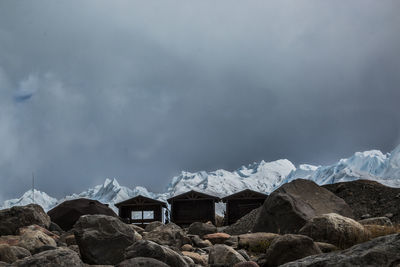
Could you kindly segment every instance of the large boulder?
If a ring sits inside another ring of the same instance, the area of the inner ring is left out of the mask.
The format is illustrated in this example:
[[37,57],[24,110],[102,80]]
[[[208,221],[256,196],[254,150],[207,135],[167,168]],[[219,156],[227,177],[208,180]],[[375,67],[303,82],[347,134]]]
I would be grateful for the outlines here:
[[251,232],[253,228],[256,221],[256,219],[261,209],[261,207],[260,207],[253,210],[241,218],[233,224],[226,227],[226,228],[222,231],[231,235],[236,235],[243,234]]
[[381,184],[375,181],[367,180],[355,180],[357,181],[344,182],[326,185],[322,186],[329,190],[341,198],[345,200],[348,205],[352,208],[356,220],[364,219],[367,217],[379,217],[391,215],[390,220],[396,224],[400,223],[400,212],[398,212],[398,208],[400,205],[400,188],[389,187]]
[[208,259],[206,255],[200,255],[199,253],[187,251],[183,251],[182,253],[183,255],[188,257],[192,259],[195,264],[198,264],[203,266],[207,266],[207,263]]
[[266,255],[266,263],[261,266],[266,267],[278,266],[282,264],[308,256],[322,253],[318,246],[314,242],[311,238],[301,235],[287,234],[277,238],[273,241],[271,245],[268,249]]
[[20,240],[18,246],[20,246],[27,249],[28,250],[33,254],[39,248],[43,246],[50,246],[55,247],[57,246],[56,242],[53,238],[41,231],[36,229],[28,228],[23,228],[21,231]]
[[285,234],[288,233],[297,233],[300,228],[304,226],[306,222],[316,216],[328,213],[335,213],[352,218],[353,216],[351,208],[346,204],[344,200],[338,197],[328,190],[321,187],[311,181],[302,179],[298,179],[286,184],[285,184],[270,194],[264,203],[257,217],[256,222],[253,228],[253,232],[269,232]]
[[288,263],[282,266],[289,267],[303,267],[312,266],[316,267],[355,266],[369,266],[390,267],[399,266],[400,262],[400,234],[395,234],[377,238],[367,242],[356,245],[345,250],[311,256],[295,261]]
[[127,259],[139,257],[153,258],[174,267],[187,267],[188,265],[181,255],[169,248],[158,244],[154,242],[146,240],[139,240],[131,246],[126,249],[125,258]]
[[143,229],[147,232],[150,232],[157,228],[158,227],[164,225],[162,222],[158,221],[153,221],[155,222],[152,222],[146,225],[145,229]]
[[215,233],[217,232],[217,227],[210,223],[195,222],[190,225],[188,230],[188,234],[195,235],[202,237],[205,235]]
[[208,263],[212,266],[229,267],[241,262],[246,262],[246,259],[238,252],[233,249],[233,248],[226,245],[220,244],[218,244],[213,246],[210,250]]
[[369,232],[365,230],[364,226],[354,220],[334,213],[325,214],[315,217],[308,222],[307,222],[305,226],[300,229],[299,233],[311,237],[314,241],[330,243],[340,248],[347,248],[356,244],[367,241],[369,237]]
[[41,226],[45,228],[48,228],[50,224],[50,217],[46,214],[41,206],[34,204],[30,204],[25,206],[15,206],[8,209],[0,210],[0,235],[13,235],[17,234],[18,229],[22,227],[27,226],[34,224]]
[[73,266],[76,267],[84,267],[84,265],[77,253],[67,248],[57,248],[57,249],[45,251],[29,257],[24,258],[15,262],[12,266],[21,267],[69,267]]
[[128,259],[115,266],[118,267],[162,267],[170,267],[170,266],[158,260],[152,258],[142,257],[138,257],[134,258]]
[[173,223],[170,223],[166,224],[162,224],[157,227],[150,232],[147,233],[143,235],[143,238],[157,243],[161,245],[165,245],[172,246],[179,248],[183,245],[187,243],[190,243],[190,240],[186,235],[182,228],[177,225]]
[[99,214],[117,217],[114,211],[106,205],[96,200],[93,200],[81,198],[77,199],[65,201],[55,207],[47,212],[53,222],[54,222],[59,226],[65,231],[69,231],[74,225],[82,215],[94,215]]
[[1,245],[0,246],[0,262],[12,263],[18,260],[26,257],[31,256],[31,253],[27,250],[24,248],[16,246],[11,246],[3,244]]
[[243,234],[238,236],[238,247],[243,249],[257,253],[265,253],[266,251],[272,243],[273,240],[280,236],[280,235],[273,233],[269,233],[257,232],[259,233],[255,233]]
[[117,218],[104,215],[85,215],[80,217],[78,221],[73,227],[76,241],[79,247],[82,258],[85,263],[94,264],[109,264],[114,265],[120,262],[124,259],[124,250],[135,242],[135,231],[130,227],[122,222]]

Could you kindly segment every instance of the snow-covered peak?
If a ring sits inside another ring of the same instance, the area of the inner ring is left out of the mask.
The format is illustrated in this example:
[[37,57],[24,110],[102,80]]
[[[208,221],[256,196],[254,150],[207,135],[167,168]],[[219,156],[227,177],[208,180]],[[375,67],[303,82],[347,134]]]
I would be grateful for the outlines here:
[[19,198],[14,199],[6,200],[3,205],[0,209],[4,209],[9,208],[13,206],[22,206],[27,205],[33,203],[40,205],[46,211],[47,211],[53,207],[54,207],[58,200],[52,197],[51,197],[47,194],[46,193],[35,189],[33,195],[31,189],[26,192]]

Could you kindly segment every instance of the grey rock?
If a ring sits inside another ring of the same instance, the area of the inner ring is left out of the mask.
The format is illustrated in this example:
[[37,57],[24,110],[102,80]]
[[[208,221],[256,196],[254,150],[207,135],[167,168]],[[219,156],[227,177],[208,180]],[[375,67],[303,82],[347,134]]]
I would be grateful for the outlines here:
[[15,206],[8,209],[0,210],[0,235],[13,235],[17,234],[19,228],[35,224],[45,228],[48,228],[50,224],[50,217],[46,214],[41,206],[34,204],[30,204],[25,206]]
[[84,267],[83,263],[79,257],[78,254],[71,250],[66,248],[56,248],[58,249],[45,251],[29,257],[27,257],[21,260],[16,261],[12,266],[23,267],[72,267],[70,266],[79,267]]
[[177,225],[173,223],[170,223],[166,224],[162,224],[154,229],[150,232],[143,236],[143,239],[149,240],[157,243],[161,245],[175,246],[175,247],[179,248],[183,245],[191,242],[190,241],[190,240],[186,235],[182,228]]
[[300,228],[304,226],[306,222],[316,216],[328,213],[336,213],[353,219],[352,210],[343,199],[338,197],[328,190],[311,181],[302,179],[298,179],[283,185],[268,196],[261,209],[257,217],[256,222],[253,228],[253,232],[268,232],[284,234],[289,233],[297,233]]
[[364,243],[356,245],[343,251],[339,251],[307,257],[299,260],[288,263],[282,266],[289,267],[318,267],[351,266],[369,266],[392,267],[400,265],[400,234],[394,234],[396,235],[391,235],[380,237]]
[[220,244],[218,244],[213,246],[210,250],[209,259],[208,263],[212,266],[229,267],[241,262],[245,262],[246,260],[241,254],[233,249],[233,248],[226,245]]
[[146,226],[144,230],[147,232],[151,232],[152,231],[156,228],[162,225],[165,225],[161,222],[157,221],[153,222],[152,222],[147,225]]
[[124,250],[135,242],[135,231],[130,227],[115,217],[104,215],[84,215],[79,218],[73,229],[74,229],[75,238],[80,250],[81,256],[85,263],[94,264],[109,264],[114,265],[124,260]]
[[131,246],[126,249],[125,258],[127,259],[141,257],[152,258],[158,260],[167,264],[171,266],[178,267],[185,267],[189,266],[181,255],[169,248],[158,244],[154,242],[146,240],[139,240]]
[[392,222],[391,221],[388,217],[373,217],[375,218],[370,218],[364,219],[359,221],[360,224],[365,225],[374,225],[389,226],[393,226]]
[[26,257],[31,256],[31,253],[26,249],[21,247],[15,246],[11,246],[4,244],[0,244],[0,261],[7,263],[12,263],[19,259],[25,258]]
[[208,234],[215,233],[217,232],[217,227],[210,223],[195,222],[190,225],[188,230],[188,234],[197,235],[201,237]]
[[170,267],[170,266],[160,261],[153,258],[139,257],[135,257],[137,258],[132,258],[124,261],[115,266],[118,267],[162,267]]

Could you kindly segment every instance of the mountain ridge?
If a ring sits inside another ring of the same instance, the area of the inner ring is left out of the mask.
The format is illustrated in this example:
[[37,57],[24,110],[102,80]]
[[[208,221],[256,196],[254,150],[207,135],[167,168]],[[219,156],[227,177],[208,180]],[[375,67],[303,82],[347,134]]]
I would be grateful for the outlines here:
[[[287,159],[282,159],[270,162],[261,161],[252,163],[232,171],[223,170],[191,172],[183,171],[177,176],[173,177],[163,193],[154,193],[141,186],[137,186],[132,189],[120,185],[116,179],[105,179],[104,183],[77,194],[72,194],[58,200],[41,191],[35,190],[36,203],[41,204],[46,211],[64,201],[79,198],[95,199],[108,204],[116,211],[114,204],[140,194],[144,196],[164,201],[170,197],[193,189],[202,192],[222,197],[247,188],[269,194],[283,184],[299,178],[308,179],[313,181],[320,185],[360,179],[373,180],[392,187],[400,187],[400,145],[390,153],[383,154],[380,150],[372,150],[354,153],[351,157],[342,159],[332,165],[322,166],[317,166],[306,164],[301,164],[297,167]],[[5,201],[1,209],[17,205],[24,205],[32,203],[32,190],[28,190],[22,197]],[[220,214],[223,210],[223,206],[216,208]]]

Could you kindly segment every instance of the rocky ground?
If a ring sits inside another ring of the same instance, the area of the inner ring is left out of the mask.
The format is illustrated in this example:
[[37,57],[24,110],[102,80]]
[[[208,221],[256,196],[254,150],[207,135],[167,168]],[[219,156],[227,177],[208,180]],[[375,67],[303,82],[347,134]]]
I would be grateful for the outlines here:
[[372,218],[356,221],[358,212],[353,209],[342,199],[328,190],[307,180],[297,180],[283,186],[269,196],[262,207],[252,212],[230,227],[217,227],[209,223],[195,223],[184,229],[172,223],[165,225],[159,222],[150,223],[145,229],[122,222],[118,217],[101,214],[93,215],[83,215],[77,218],[72,228],[63,231],[37,204],[0,210],[0,266],[116,266],[120,267],[151,266],[175,267],[198,266],[243,266],[386,266],[400,266],[400,234],[396,233],[397,229],[387,217]]

